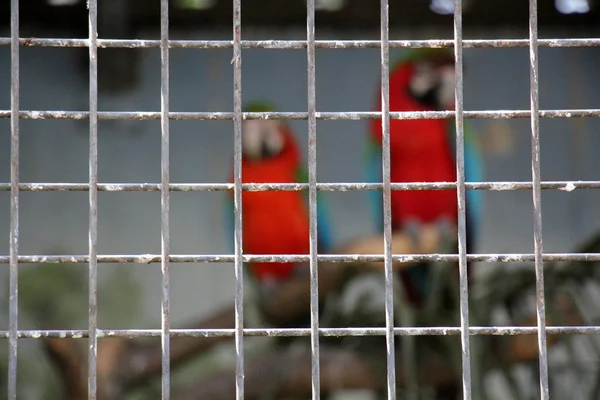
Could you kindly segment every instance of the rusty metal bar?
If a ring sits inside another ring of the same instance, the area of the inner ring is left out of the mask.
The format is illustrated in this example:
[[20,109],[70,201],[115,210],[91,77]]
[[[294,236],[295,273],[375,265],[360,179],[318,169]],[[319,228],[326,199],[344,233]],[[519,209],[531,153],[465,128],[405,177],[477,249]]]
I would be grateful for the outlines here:
[[[240,42],[243,49],[303,50],[307,48],[307,40],[245,40]],[[529,47],[529,39],[465,39],[463,43],[463,48],[522,48]],[[22,38],[18,40],[22,46],[31,47],[88,47],[87,39],[47,38]],[[315,40],[315,48],[324,49],[353,49],[380,48],[381,40]],[[160,40],[140,39],[98,39],[97,43],[99,48],[128,48],[133,49],[160,48]],[[169,40],[169,48],[200,49],[214,49],[233,48],[233,41],[221,40]],[[569,47],[591,47],[600,46],[600,38],[569,38],[557,39],[539,39],[537,44],[541,47],[562,48]],[[445,48],[450,48],[454,46],[454,40],[388,40],[389,48],[424,48],[428,47]],[[11,42],[9,38],[0,38],[0,46],[9,46]]]
[[168,119],[170,93],[169,88],[169,49],[168,45],[169,31],[169,0],[161,0],[161,34],[161,125],[161,252],[162,258],[161,263],[162,285],[161,322],[162,369],[161,386],[163,400],[170,400],[170,328],[171,324],[170,317],[170,262],[169,258],[170,250],[170,192],[168,188],[170,181],[170,159],[169,155],[170,141],[169,118]]
[[[470,335],[485,336],[508,336],[537,334],[538,328],[534,326],[492,326],[488,327],[470,326],[469,331]],[[89,331],[85,330],[18,330],[18,339],[66,338],[73,339],[83,339],[89,337]],[[311,335],[311,328],[246,328],[242,331],[246,337],[307,337]],[[357,336],[384,336],[388,333],[385,327],[352,327],[347,328],[319,328],[319,335],[326,337]],[[451,336],[460,335],[461,327],[441,327],[395,327],[394,336]],[[235,337],[235,329],[170,329],[171,337]],[[102,338],[114,337],[125,338],[160,337],[162,333],[161,329],[99,330],[97,332],[97,337]],[[600,326],[550,326],[546,328],[548,334],[557,335],[600,335]],[[9,331],[0,330],[0,340],[9,338]]]
[[233,76],[233,115],[234,138],[234,246],[235,288],[235,335],[236,369],[235,376],[237,400],[244,400],[244,310],[243,306],[244,300],[244,272],[242,226],[242,149],[242,60],[241,33],[241,0],[233,0],[233,57],[232,62],[234,67]]
[[[463,111],[463,117],[470,119],[498,119],[531,118],[531,110],[483,110],[481,111]],[[84,120],[89,118],[89,113],[85,111],[19,111],[20,119],[61,119]],[[102,111],[97,113],[99,120],[160,120],[161,112],[145,111]],[[318,120],[359,120],[382,119],[382,112],[349,112],[316,112],[314,117]],[[600,117],[600,109],[562,109],[558,110],[539,110],[539,118],[583,118]],[[170,120],[234,120],[234,113],[230,112],[169,112],[168,115]],[[275,119],[280,120],[307,120],[309,114],[305,112],[242,112],[242,119],[249,120]],[[440,119],[455,118],[455,111],[431,111],[395,112],[389,111],[390,119]],[[8,110],[0,110],[0,118],[10,118],[12,112]]]
[[454,45],[455,67],[455,102],[456,150],[458,222],[458,247],[460,302],[460,312],[462,359],[462,387],[464,400],[471,400],[473,396],[471,389],[471,372],[469,322],[468,274],[467,269],[466,224],[466,208],[465,169],[463,111],[464,111],[463,94],[463,61],[462,18],[462,0],[454,0]]
[[[533,186],[532,182],[490,181],[486,182],[465,182],[465,188],[471,190],[504,191],[531,190]],[[89,191],[89,185],[80,183],[19,183],[19,191],[35,192],[42,191]],[[158,183],[98,183],[98,190],[106,192],[152,192],[161,191],[162,184]],[[235,186],[229,183],[172,183],[168,185],[170,191],[178,192],[213,191],[233,191]],[[576,190],[600,189],[600,181],[546,181],[540,183],[542,190],[558,190],[570,192]],[[305,183],[245,183],[241,185],[243,191],[297,191],[308,190],[309,185]],[[382,190],[382,184],[376,183],[351,183],[336,182],[332,183],[316,183],[317,191],[357,191]],[[448,182],[408,182],[406,183],[391,183],[391,190],[441,190],[456,189],[456,183]],[[8,183],[0,183],[0,191],[9,191],[12,185]]]
[[[20,124],[19,118],[11,117],[11,127],[10,174],[11,178],[10,187],[11,197],[9,252],[10,250],[9,291],[9,350],[7,388],[7,399],[12,400],[17,400],[17,361],[18,337],[17,333],[18,327],[18,263],[19,241],[19,168],[20,161],[19,154]],[[19,29],[19,0],[11,0],[11,36],[10,40],[11,50],[11,114],[16,116],[19,112],[20,100]]]
[[540,141],[539,128],[539,92],[538,59],[538,35],[537,0],[529,0],[529,35],[530,45],[529,49],[530,61],[530,93],[531,115],[531,144],[533,195],[533,219],[536,286],[536,308],[538,332],[539,372],[541,399],[546,400],[550,399],[549,388],[548,363],[546,328],[544,282],[543,247],[541,191]]
[[89,16],[89,136],[89,266],[89,312],[88,316],[89,328],[88,382],[88,399],[96,400],[97,396],[97,324],[98,320],[97,305],[97,244],[98,222],[98,193],[97,189],[98,177],[98,70],[97,47],[96,43],[98,34],[97,20],[98,16],[97,5],[97,0],[88,0]]
[[[68,255],[18,255],[18,263],[54,264],[59,263],[77,264],[89,262],[89,255],[82,255],[72,254]],[[536,260],[534,254],[523,253],[485,254],[480,253],[476,254],[467,254],[467,262],[487,262],[491,263],[504,262],[532,262]],[[149,264],[161,262],[162,258],[161,254],[137,254],[129,255],[97,255],[97,263]],[[168,257],[171,263],[230,263],[235,262],[235,256],[230,254],[219,254],[199,255],[195,254],[177,255],[172,254]],[[380,254],[318,254],[316,259],[320,262],[343,263],[354,262],[384,262],[384,256]],[[426,261],[441,262],[458,262],[458,254],[435,254],[392,254],[392,262],[422,262]],[[242,257],[242,262],[301,262],[308,263],[310,259],[309,255],[261,255],[247,254]],[[542,259],[550,262],[569,261],[600,262],[600,253],[544,253]],[[0,264],[8,264],[11,256],[0,256]]]
[[394,326],[394,290],[393,286],[394,276],[392,265],[392,229],[391,206],[391,168],[390,131],[389,68],[389,5],[388,0],[381,0],[380,28],[381,40],[381,94],[382,152],[382,181],[383,203],[383,230],[384,242],[385,308],[387,363],[387,396],[389,400],[396,400],[395,342],[393,332]]
[[307,12],[307,103],[308,125],[308,180],[309,202],[309,244],[310,254],[309,267],[310,279],[311,351],[311,382],[312,400],[320,400],[319,325],[318,262],[317,257],[318,230],[317,221],[317,153],[316,144],[317,140],[316,127],[316,80],[315,39],[315,0],[306,0]]

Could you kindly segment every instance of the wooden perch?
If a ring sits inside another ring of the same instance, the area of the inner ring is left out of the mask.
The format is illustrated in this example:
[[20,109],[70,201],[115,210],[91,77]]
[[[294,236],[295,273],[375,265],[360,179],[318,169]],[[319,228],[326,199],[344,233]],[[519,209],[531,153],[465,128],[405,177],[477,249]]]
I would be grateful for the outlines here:
[[[248,400],[259,400],[268,394],[277,398],[289,396],[296,398],[309,398],[311,394],[311,360],[309,348],[305,352],[299,352],[292,348],[280,353],[268,353],[246,362],[245,375],[244,398]],[[329,391],[343,389],[356,389],[385,390],[373,366],[359,354],[349,349],[320,346],[320,375],[321,391]],[[186,388],[173,393],[172,399],[177,400],[228,400],[235,397],[235,372],[232,368],[209,375]],[[502,355],[501,364],[508,365],[535,361],[538,355],[537,348],[537,335],[497,336],[492,337],[492,346],[498,354]],[[427,373],[422,374],[428,386],[441,387],[456,384],[456,378],[450,365],[441,354],[430,352],[426,355],[421,354],[419,358],[424,361],[419,367]],[[397,384],[399,388],[406,387],[408,380],[406,370],[401,363],[402,359],[401,354],[396,354]],[[559,337],[550,335],[548,339],[548,347],[556,344]],[[492,368],[497,366],[488,365]]]
[[[268,322],[274,325],[281,325],[310,309],[310,281],[308,275],[283,283],[270,297],[268,302],[261,305],[261,310]],[[133,385],[151,376],[159,374],[161,370],[161,347],[158,341],[142,343],[127,340],[127,350],[121,356],[122,360],[117,363],[121,382],[126,386]],[[171,342],[171,365],[175,366],[195,357],[200,353],[225,340],[231,340],[231,338],[219,337],[202,338],[180,337],[172,337]],[[424,226],[420,247],[414,246],[411,240],[403,234],[395,234],[393,238],[393,251],[398,254],[434,252],[438,245],[439,236],[436,227]],[[328,293],[342,286],[347,271],[344,264],[336,263],[322,263],[319,267],[319,296],[322,300]],[[210,316],[184,327],[190,329],[233,329],[235,325],[235,316],[234,305],[222,308]],[[383,237],[375,236],[356,241],[339,249],[336,253],[359,254],[370,254],[383,252]],[[373,263],[376,267],[384,263]]]
[[[292,395],[296,398],[305,398],[310,397],[311,387],[311,357],[309,348],[298,348],[290,347],[285,351],[268,353],[256,359],[248,361],[245,366],[244,399],[260,399],[267,391],[278,398]],[[320,350],[321,390],[348,388],[378,388],[378,379],[368,364],[358,355],[350,351],[338,349],[331,349],[323,345]],[[235,398],[235,375],[233,370],[228,369],[210,375],[198,381],[187,388],[173,393],[172,398],[178,400],[210,399],[215,400]]]
[[[159,340],[130,340],[119,338],[99,339],[99,394],[107,399],[115,399],[132,387],[160,374],[162,349]],[[75,341],[67,339],[51,339],[46,342],[47,351],[58,367],[69,390],[68,399],[75,400],[87,398],[87,363],[80,347],[76,346]],[[310,309],[310,283],[308,275],[285,283],[260,308],[268,322],[274,325],[281,325]],[[202,352],[221,342],[232,339],[225,337],[209,337],[203,338],[181,337],[171,337],[171,364],[173,368],[197,356]],[[323,298],[326,294],[340,287],[347,276],[349,263],[322,263],[319,267],[319,297]],[[409,238],[401,234],[395,234],[393,240],[393,252],[397,254],[408,253],[423,253],[435,251],[438,238],[436,229],[427,227],[423,231],[424,235],[418,249]],[[190,324],[185,328],[192,329],[234,329],[235,314],[233,305],[222,308],[210,316]],[[334,254],[377,254],[383,252],[383,237],[375,236],[355,241],[337,250]],[[111,392],[103,394],[104,386],[111,388]],[[372,263],[376,267],[384,263]]]
[[[427,224],[422,227],[419,239],[419,243],[415,244],[411,238],[402,232],[396,232],[392,234],[392,254],[430,254],[438,252],[442,244],[441,234],[438,228],[433,224]],[[384,239],[383,235],[376,235],[359,239],[344,246],[334,251],[334,254],[363,254],[375,255],[384,253]],[[364,266],[375,268],[384,268],[384,262],[359,262]],[[412,263],[393,263],[393,269],[399,269],[405,268]]]
[[[99,339],[98,400],[114,400],[120,398],[130,388],[160,374],[161,368],[161,346],[159,340],[128,340],[119,338]],[[270,384],[265,384],[282,373],[282,366],[291,365],[295,368],[285,374],[281,393],[299,393],[310,389],[310,354],[287,353],[271,354],[266,353],[258,359],[246,361],[246,398],[251,398]],[[328,349],[323,346],[321,352],[321,381],[324,390],[330,388],[374,388],[380,384],[372,367],[357,354],[341,349]],[[87,364],[85,354],[73,339],[52,339],[45,342],[48,353],[59,369],[66,387],[68,400],[87,400]],[[285,283],[262,306],[262,310],[273,325],[282,324],[309,309],[310,302],[309,281],[307,277]],[[535,360],[537,356],[537,335],[490,336],[491,349],[501,355],[501,364],[511,364]],[[230,399],[234,384],[234,373],[230,370],[212,375],[191,388],[175,393],[171,398],[175,400],[199,398]],[[232,338],[219,337],[193,338],[189,337],[171,337],[171,365],[172,369],[218,343]],[[319,296],[321,297],[342,285],[349,270],[345,263],[320,263],[319,268]],[[393,252],[422,254],[435,251],[439,238],[433,230],[426,228],[423,232],[430,239],[422,240],[420,248],[414,248],[411,241],[399,234],[394,237]],[[232,305],[221,309],[209,317],[189,325],[189,329],[234,328],[234,310]],[[427,383],[435,386],[452,382],[454,375],[440,355],[426,356],[428,375],[434,380]],[[377,254],[383,250],[383,238],[369,238],[352,243],[337,253]],[[569,324],[580,325],[582,320],[570,303],[561,307],[559,302],[559,308]],[[557,336],[548,335],[548,346],[555,344]],[[399,383],[403,384],[403,375],[399,372]]]
[[[267,353],[248,361],[245,366],[245,376],[244,397],[250,400],[258,400],[267,395],[282,397],[306,398],[311,396],[311,365],[310,348],[290,348],[285,351],[277,353]],[[329,391],[343,389],[359,389],[384,390],[381,379],[370,363],[359,354],[351,350],[342,348],[332,348],[325,345],[320,347],[320,375],[321,391]],[[232,368],[209,375],[184,389],[174,392],[172,398],[176,400],[198,400],[203,399],[220,400],[235,398],[235,372]],[[505,366],[535,361],[538,357],[537,334],[510,336],[491,336],[491,350],[500,355],[500,363]],[[420,359],[426,361],[420,366],[427,386],[440,387],[456,384],[456,376],[444,356],[425,347],[426,354],[420,354]],[[582,325],[582,319],[572,301],[564,296],[558,296],[555,300],[557,309],[561,312],[568,325]],[[402,357],[398,353],[396,357],[397,384],[399,388],[406,387],[408,382],[407,371],[401,363]],[[548,335],[547,345],[550,347],[558,343],[561,335]],[[534,317],[519,326],[536,326]],[[495,368],[500,365],[488,364],[486,368]],[[553,322],[548,320],[549,325]]]
[[[160,373],[162,368],[161,360],[162,352],[160,341],[156,340],[143,342],[129,340],[125,341],[125,351],[115,358],[116,363],[114,374],[126,389]],[[206,337],[202,338],[177,336],[171,337],[170,348],[170,358],[172,366],[176,366],[196,357],[200,353],[225,340],[233,340],[229,337]],[[187,329],[235,329],[235,307],[231,305],[222,308],[213,314],[183,328]]]
[[50,360],[56,367],[63,380],[66,399],[86,399],[88,394],[86,361],[81,350],[77,345],[76,340],[59,339],[51,338],[49,339],[43,339],[42,342],[48,355]]
[[[112,400],[120,398],[136,378],[138,382],[160,373],[160,352],[156,352],[157,345],[152,344],[138,344],[122,347],[124,339],[116,338],[99,339],[98,390],[98,400]],[[310,395],[311,381],[311,367],[309,347],[290,347],[286,352],[266,352],[260,356],[246,361],[245,380],[245,399],[259,399],[267,389],[277,386],[276,396],[297,395]],[[327,347],[323,345],[320,352],[321,374],[321,390],[346,389],[381,389],[381,381],[372,365],[359,354],[348,349]],[[67,387],[67,400],[83,400],[87,398],[87,363],[81,349],[73,339],[47,339],[46,343],[47,349],[62,375]],[[210,375],[184,389],[173,392],[172,400],[215,399],[231,399],[235,393],[234,370],[228,369]],[[538,355],[536,334],[510,336],[490,336],[490,350],[499,355],[501,366],[534,361]],[[420,367],[427,371],[425,384],[440,386],[456,383],[454,374],[443,355],[431,351],[419,358],[427,362]],[[223,338],[194,338],[172,337],[172,359],[180,362],[193,355],[183,353],[188,349],[198,351]],[[572,302],[559,296],[556,300],[557,307],[569,325],[581,325],[582,321]],[[206,326],[226,321],[228,307],[220,315],[223,320],[214,317],[199,325]],[[397,365],[399,388],[406,385],[406,377],[402,364]],[[548,347],[555,345],[559,339],[559,335],[548,335]],[[144,368],[136,368],[136,356],[138,360],[146,359],[147,363]],[[530,326],[535,324],[535,317],[520,325]],[[488,368],[497,368],[500,364],[490,364]],[[402,358],[399,354],[396,358],[400,364]],[[282,308],[287,308],[286,304],[280,303]]]

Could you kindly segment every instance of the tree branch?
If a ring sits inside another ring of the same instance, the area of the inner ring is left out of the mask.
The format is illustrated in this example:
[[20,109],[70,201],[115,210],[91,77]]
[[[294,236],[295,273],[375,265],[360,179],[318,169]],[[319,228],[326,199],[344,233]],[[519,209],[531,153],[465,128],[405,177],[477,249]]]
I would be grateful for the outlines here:
[[[161,370],[161,347],[158,341],[127,340],[119,338],[104,338],[99,341],[99,400],[113,400],[119,398],[131,387],[159,374]],[[249,360],[246,373],[246,392],[247,398],[269,386],[265,383],[281,374],[282,366],[291,365],[298,367],[284,376],[283,390],[301,391],[300,386],[310,388],[310,354],[285,353],[281,354],[266,354],[255,360]],[[376,375],[359,355],[345,350],[324,348],[321,353],[321,380],[324,390],[328,388],[372,388],[378,385]],[[83,400],[87,398],[87,364],[85,355],[72,339],[49,339],[44,342],[49,355],[61,373],[67,389],[69,400]],[[308,310],[310,302],[310,284],[308,276],[282,284],[261,308],[271,324],[278,325]],[[537,356],[537,343],[535,334],[491,337],[491,346],[500,356],[500,364],[511,364],[534,360]],[[232,338],[222,337],[191,338],[187,337],[171,337],[171,367],[175,367],[207,350],[218,343]],[[178,392],[182,399],[193,398],[232,398],[218,393],[231,393],[233,382],[233,371],[224,371],[202,381],[204,386]],[[342,286],[349,273],[361,272],[355,263],[322,263],[319,267],[319,294],[320,298]],[[433,252],[440,240],[435,231],[425,229],[424,234],[429,238],[421,241],[420,246],[415,246],[403,235],[394,235],[393,252],[397,254],[405,253],[422,254]],[[234,328],[234,309],[232,305],[221,309],[210,316],[189,325],[189,329]],[[431,358],[426,357],[428,376],[434,376],[435,381],[427,382],[433,385],[449,383],[455,378],[439,355],[433,354]],[[340,248],[337,253],[352,254],[375,254],[383,251],[383,239],[370,237]],[[582,320],[572,304],[561,307],[559,302],[558,307],[569,324],[580,325]],[[548,346],[554,345],[559,337],[550,335],[548,339]],[[600,238],[598,243],[586,244],[596,251],[600,244]],[[204,392],[208,397],[190,397]],[[373,263],[371,267],[379,268],[382,263]],[[501,297],[510,297],[512,293],[505,293]],[[535,326],[535,319],[528,322]],[[559,270],[568,272],[569,268]]]
[[[302,352],[295,348],[290,348],[286,351],[267,353],[248,361],[245,366],[245,375],[244,398],[248,400],[258,400],[268,395],[278,398],[289,396],[296,398],[306,398],[311,396],[311,359],[310,350],[307,346]],[[385,388],[373,365],[366,360],[363,355],[346,348],[334,348],[323,345],[320,349],[320,388],[321,392],[343,389],[357,389],[384,390]],[[176,400],[228,400],[235,397],[235,372],[232,368],[206,376],[186,388],[174,392],[172,398]],[[488,368],[484,373],[503,365],[513,365],[537,360],[537,335],[524,335],[497,337],[491,337],[491,346],[501,357],[500,364],[484,364]],[[457,379],[451,367],[443,355],[426,348],[418,359],[422,360],[420,367],[425,385],[439,388],[457,383]],[[399,353],[396,357],[397,384],[399,389],[406,387],[408,378]],[[559,338],[556,334],[548,337],[548,347],[555,345]],[[572,322],[581,322],[572,318]]]
[[77,345],[76,341],[72,339],[59,339],[51,338],[42,340],[43,344],[51,362],[55,365],[63,379],[66,399],[86,399],[88,394],[87,381],[87,372],[85,368],[86,364],[81,350]]
[[[124,352],[118,355],[120,360],[113,375],[125,389],[134,386],[151,377],[160,374],[162,367],[162,350],[160,342],[156,340],[141,342],[128,339]],[[171,366],[175,367],[194,358],[204,351],[221,342],[233,339],[229,337],[192,337],[176,336],[171,338],[170,347],[170,358]],[[223,307],[211,315],[186,326],[185,329],[233,329],[235,325],[235,309],[232,305]]]

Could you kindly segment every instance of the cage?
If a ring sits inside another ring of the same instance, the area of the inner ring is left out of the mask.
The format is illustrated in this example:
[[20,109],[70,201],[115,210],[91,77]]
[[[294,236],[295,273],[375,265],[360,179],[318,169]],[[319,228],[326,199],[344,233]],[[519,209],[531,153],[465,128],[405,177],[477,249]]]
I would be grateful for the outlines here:
[[[8,398],[126,399],[147,398],[179,399],[350,398],[463,398],[467,399],[598,398],[597,266],[599,258],[597,195],[598,106],[598,7],[593,1],[379,1],[272,1],[12,0],[1,5],[0,71],[2,141],[0,172],[0,262],[3,266],[2,390]],[[310,251],[305,254],[260,255],[244,251],[242,193],[305,192],[308,197]],[[454,120],[457,181],[392,183],[389,147],[393,120]],[[395,111],[390,104],[390,77],[396,57],[413,48],[446,48],[452,53],[455,65],[455,109],[448,111]],[[400,251],[391,224],[391,193],[409,190],[457,189],[456,248]],[[244,121],[284,120],[295,134],[308,175],[305,183],[243,183],[242,134]],[[427,261],[442,267],[458,263],[459,276],[452,288],[454,314],[406,307],[393,271],[411,263]],[[308,264],[306,274],[281,286],[264,300],[244,271],[249,262]],[[382,181],[365,183],[363,154],[369,121],[382,120]],[[467,123],[476,130],[486,167],[482,181],[466,179],[464,142]],[[467,193],[483,192],[485,203],[480,239],[474,250],[467,243]],[[334,251],[323,253],[318,250],[317,194],[327,199],[335,233]],[[342,314],[327,320],[318,303],[325,293],[343,291],[332,307]],[[278,104],[277,111],[243,111],[244,102],[265,96]],[[356,304],[376,306],[377,323],[357,323]],[[383,193],[381,222],[370,211],[366,198],[373,190]],[[235,211],[231,235],[220,214],[231,194]],[[310,312],[309,326],[281,326],[293,313]],[[300,337],[284,349],[271,346],[273,341],[287,336]],[[361,237],[373,239],[378,247],[362,247]],[[478,268],[467,280],[467,262]],[[372,111],[381,90],[381,111]]]

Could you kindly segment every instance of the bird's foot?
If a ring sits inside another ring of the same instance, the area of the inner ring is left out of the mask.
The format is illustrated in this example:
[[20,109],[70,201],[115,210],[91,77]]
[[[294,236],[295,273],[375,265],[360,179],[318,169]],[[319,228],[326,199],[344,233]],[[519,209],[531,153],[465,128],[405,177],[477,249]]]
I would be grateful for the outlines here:
[[[422,222],[416,219],[408,219],[403,225],[403,231],[412,242],[417,249],[426,248],[431,248],[431,244],[433,240],[437,243],[436,248],[442,248],[446,247],[450,244],[456,242],[457,235],[456,226],[450,217],[442,216],[436,220],[431,224],[426,225]],[[433,239],[432,234],[434,235],[435,239]]]
[[450,217],[444,216],[436,220],[434,223],[439,233],[439,237],[440,247],[447,247],[451,243],[455,243],[457,239],[457,229],[455,224]]
[[412,241],[416,248],[419,248],[421,244],[421,238],[422,234],[423,226],[422,222],[414,218],[412,218],[405,221],[403,225],[403,230],[408,237]]
[[298,262],[293,265],[293,269],[292,276],[294,278],[300,278],[311,275],[310,274],[310,263],[308,262]]
[[278,284],[278,283],[276,279],[272,277],[265,277],[260,283],[259,290],[261,299],[269,299],[272,294],[276,291]]

